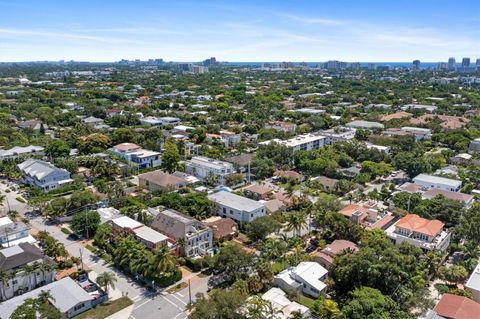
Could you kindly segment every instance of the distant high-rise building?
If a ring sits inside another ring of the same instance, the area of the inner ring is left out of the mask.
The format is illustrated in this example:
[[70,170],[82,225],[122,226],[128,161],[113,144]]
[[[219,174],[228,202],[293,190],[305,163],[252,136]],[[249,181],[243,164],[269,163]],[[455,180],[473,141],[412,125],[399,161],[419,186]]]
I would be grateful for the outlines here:
[[419,70],[420,68],[420,64],[421,64],[420,60],[414,60],[412,64],[412,68],[415,70]]
[[193,73],[197,74],[201,74],[208,73],[208,67],[199,65],[194,65],[193,68]]
[[462,59],[462,68],[466,68],[465,69],[470,67],[470,58],[465,57],[465,58]]
[[437,69],[440,70],[446,70],[448,68],[448,64],[444,62],[439,62],[437,66]]
[[182,71],[191,71],[192,69],[192,64],[188,63],[179,63],[177,66],[178,69]]
[[348,63],[335,60],[331,60],[326,62],[325,61],[324,68],[330,70],[334,70],[345,69],[347,66],[347,64]]
[[204,60],[203,63],[205,66],[211,66],[217,64],[216,58],[215,57],[211,57],[211,58]]
[[448,60],[448,69],[450,70],[454,70],[456,67],[456,61],[454,57],[450,57]]
[[354,70],[358,70],[362,67],[361,66],[359,62],[353,62],[355,63],[351,63],[351,68]]
[[368,65],[368,69],[372,70],[376,70],[377,69],[377,65],[374,63],[369,63]]
[[476,61],[476,69],[479,70],[480,70],[480,58],[477,58]]

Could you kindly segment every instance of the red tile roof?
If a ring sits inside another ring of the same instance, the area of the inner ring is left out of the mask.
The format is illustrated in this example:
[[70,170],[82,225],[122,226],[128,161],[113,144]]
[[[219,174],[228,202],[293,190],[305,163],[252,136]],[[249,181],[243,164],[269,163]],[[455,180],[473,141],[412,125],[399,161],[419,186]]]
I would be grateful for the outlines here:
[[429,220],[421,217],[415,214],[409,214],[399,220],[395,225],[395,226],[410,230],[419,233],[425,234],[429,236],[436,236],[440,232],[441,232],[445,224],[438,220]]
[[437,304],[434,309],[434,310],[438,315],[446,318],[457,319],[476,319],[480,318],[480,304],[472,300],[465,297],[449,294],[444,294],[441,299]]

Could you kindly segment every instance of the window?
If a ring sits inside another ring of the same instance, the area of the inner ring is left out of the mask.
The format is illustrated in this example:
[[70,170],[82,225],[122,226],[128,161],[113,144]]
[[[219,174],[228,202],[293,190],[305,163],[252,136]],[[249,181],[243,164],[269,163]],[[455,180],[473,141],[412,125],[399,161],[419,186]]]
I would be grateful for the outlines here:
[[74,311],[76,311],[84,307],[84,303],[82,303],[74,307]]
[[253,212],[251,215],[251,218],[253,218]]
[[226,208],[224,206],[223,210],[223,214],[226,214]]

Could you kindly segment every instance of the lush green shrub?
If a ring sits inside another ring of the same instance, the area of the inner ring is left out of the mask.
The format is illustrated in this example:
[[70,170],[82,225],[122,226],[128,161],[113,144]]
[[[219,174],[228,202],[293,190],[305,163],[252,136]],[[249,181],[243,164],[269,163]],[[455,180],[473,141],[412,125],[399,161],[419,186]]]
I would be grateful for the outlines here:
[[174,272],[168,275],[161,278],[157,278],[155,281],[156,285],[157,285],[162,288],[167,287],[181,280],[182,278],[182,272],[178,269],[177,268]]

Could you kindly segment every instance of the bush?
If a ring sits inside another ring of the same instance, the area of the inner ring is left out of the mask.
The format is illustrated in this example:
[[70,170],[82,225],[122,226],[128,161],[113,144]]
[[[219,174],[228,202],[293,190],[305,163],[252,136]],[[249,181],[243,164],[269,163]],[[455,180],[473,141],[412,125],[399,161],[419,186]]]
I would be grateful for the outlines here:
[[71,231],[68,229],[64,227],[62,227],[61,230],[64,234],[69,235],[71,234]]
[[162,288],[168,287],[176,282],[180,281],[182,278],[182,272],[178,269],[177,268],[174,272],[167,276],[162,277],[155,280],[156,285],[157,285]]
[[26,203],[25,199],[23,199],[23,198],[19,196],[20,197],[16,197],[16,199],[17,201],[22,203]]
[[193,258],[186,258],[185,261],[185,266],[186,266],[192,270],[194,272],[196,272],[201,271],[204,265],[203,258],[191,259]]

